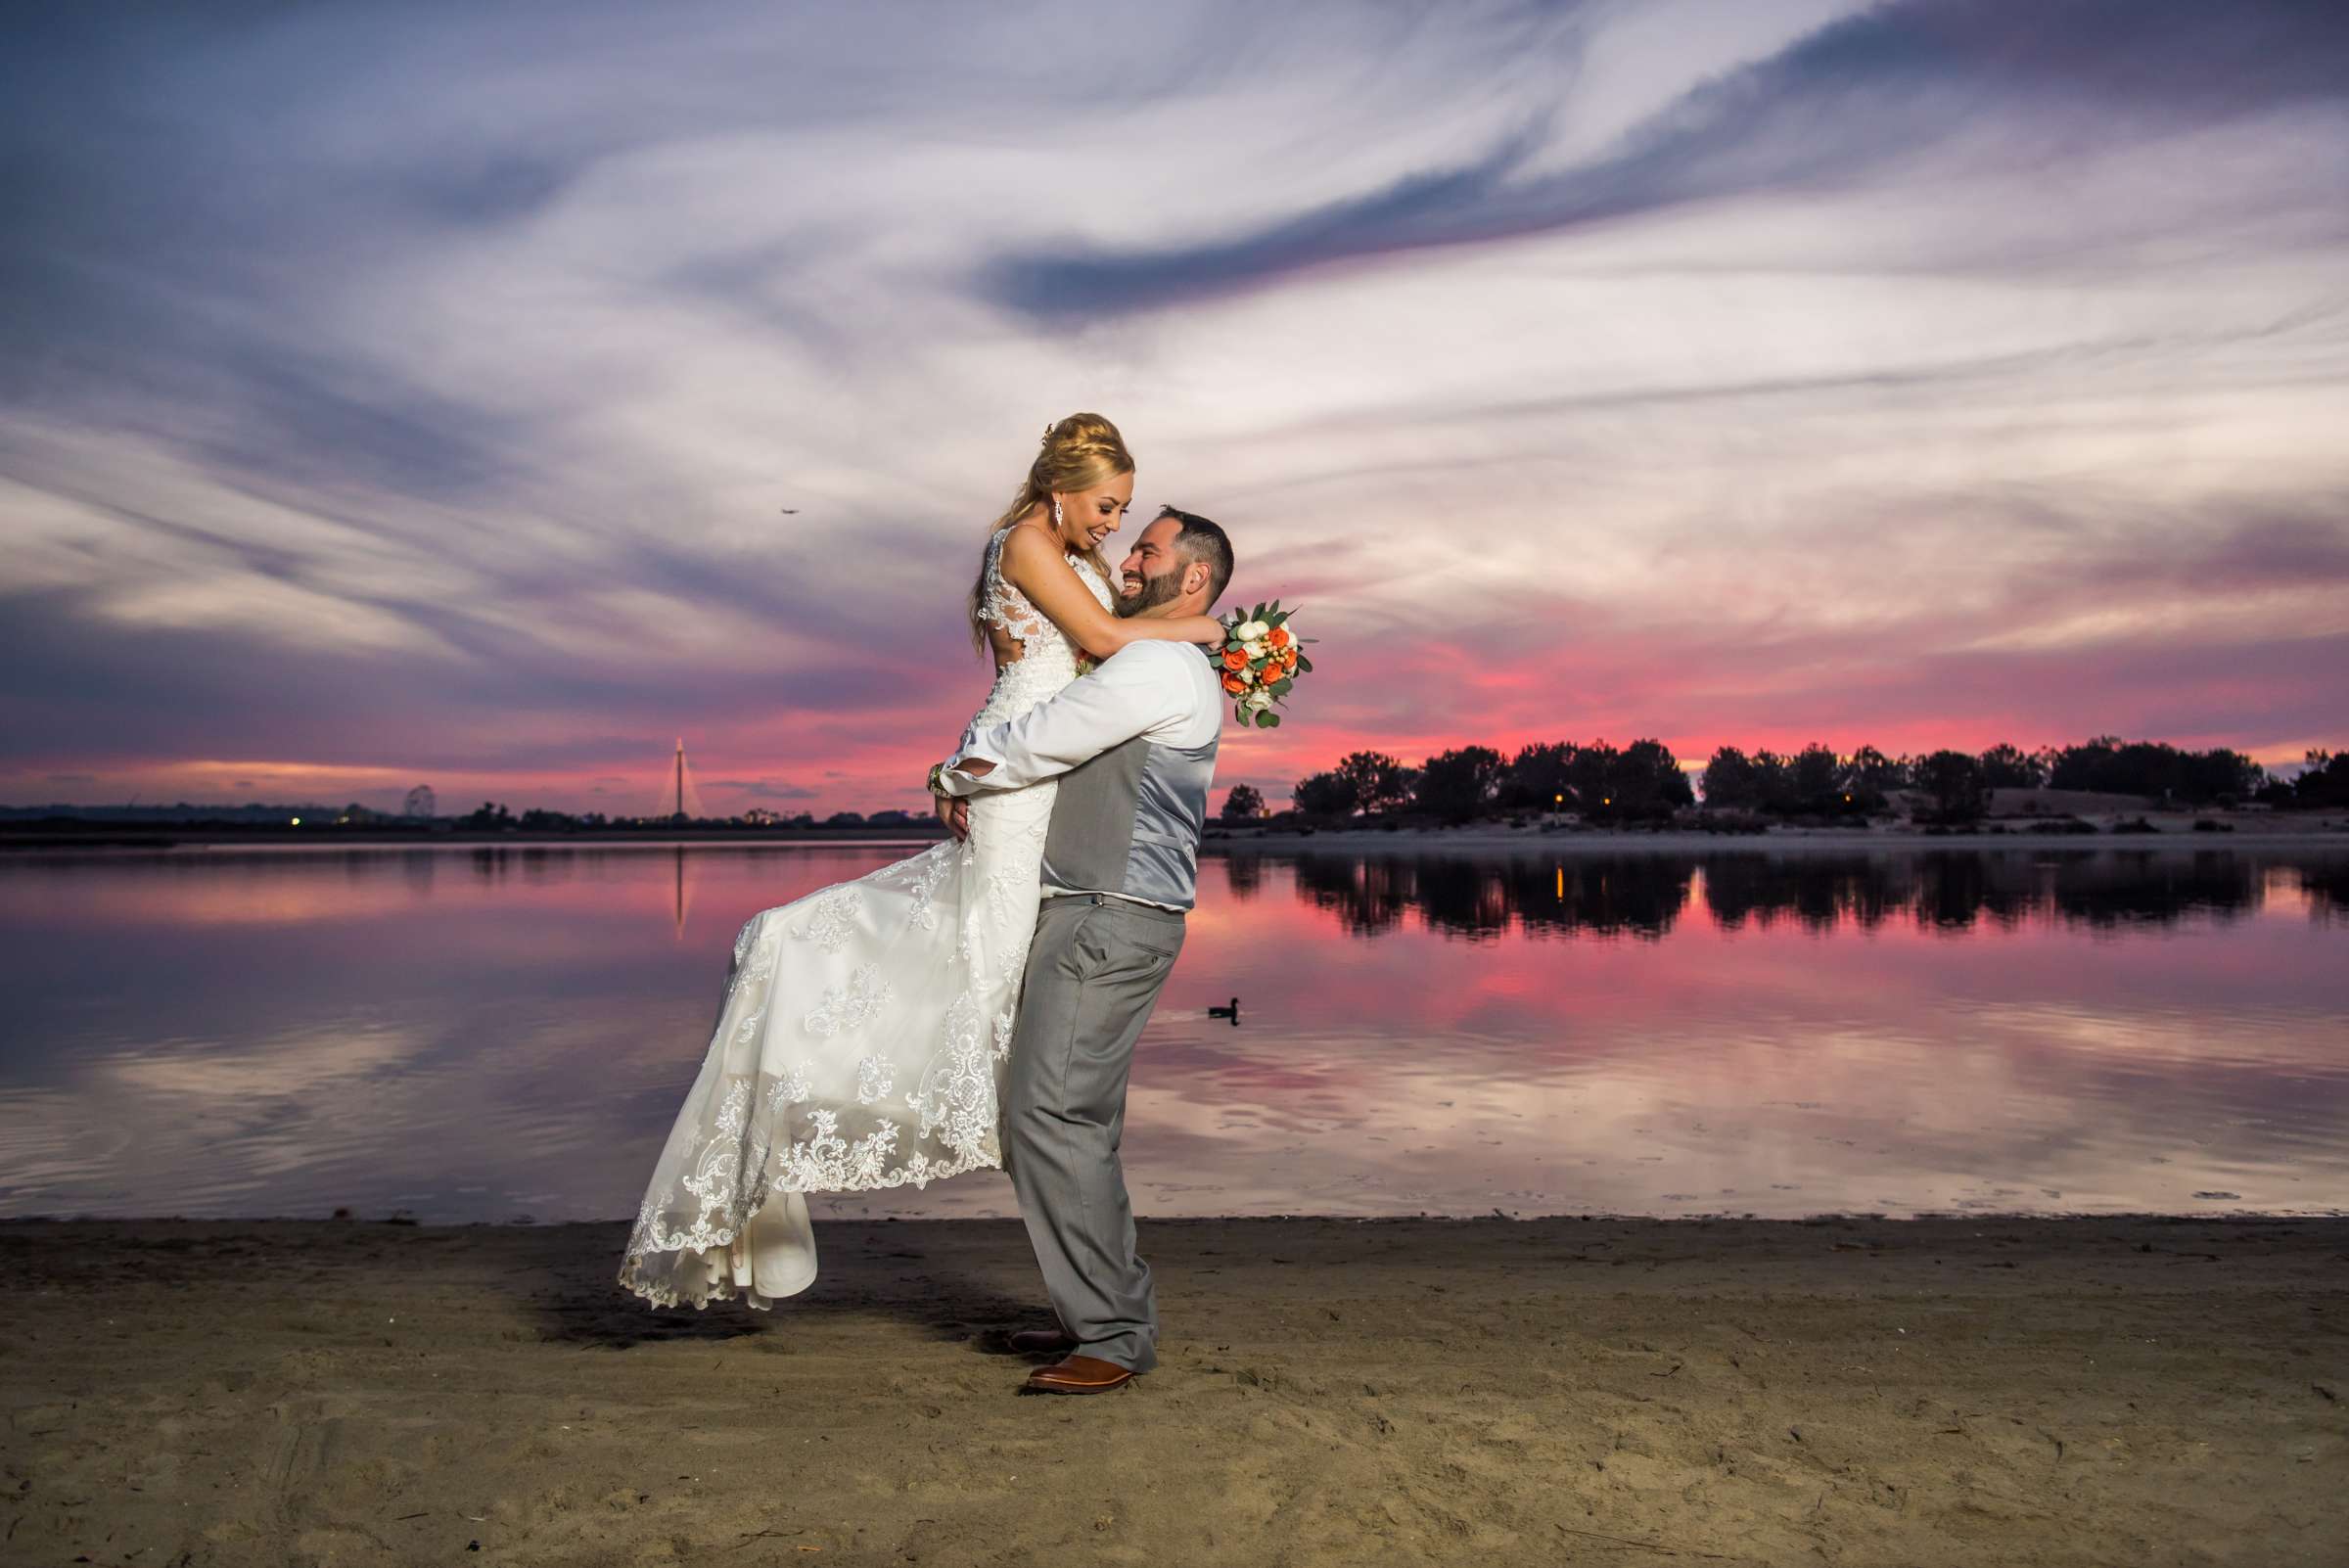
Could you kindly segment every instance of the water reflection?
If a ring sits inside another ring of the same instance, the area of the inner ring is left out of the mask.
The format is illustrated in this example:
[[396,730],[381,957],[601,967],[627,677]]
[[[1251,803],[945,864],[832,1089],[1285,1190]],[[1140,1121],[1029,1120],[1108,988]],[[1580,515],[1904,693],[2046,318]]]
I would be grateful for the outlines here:
[[[2349,1003],[2349,853],[2030,847],[2005,851],[1567,855],[1244,854],[1209,860],[1189,941],[1137,1054],[1124,1153],[1143,1213],[1814,1213],[1855,1210],[2336,1210],[2349,1200],[2349,1074],[2337,1021]],[[497,847],[34,855],[0,861],[0,978],[12,1004],[0,1050],[0,1213],[413,1213],[438,1220],[626,1215],[701,1053],[733,932],[752,912],[900,856],[902,847]],[[1008,1183],[990,1174],[837,1205],[846,1213],[1013,1213]],[[1237,992],[1240,1025],[1207,1016]]]
[[[2040,914],[2097,928],[2175,924],[2195,916],[2234,918],[2262,907],[2280,872],[2284,893],[2323,918],[2349,908],[2349,880],[2331,863],[2278,867],[2230,852],[2096,851],[2063,854],[1929,851],[1834,855],[1727,852],[1692,856],[1651,853],[1547,858],[1538,854],[1391,856],[1306,853],[1291,857],[1300,894],[1355,936],[1378,936],[1414,917],[1428,929],[1477,942],[1518,932],[1663,937],[1695,905],[1723,929],[1790,920],[1821,934],[1846,924],[1865,930],[1894,921],[1961,930],[1983,920],[2009,927]],[[1233,899],[1253,899],[1265,885],[1263,855],[1235,853],[1227,864]]]

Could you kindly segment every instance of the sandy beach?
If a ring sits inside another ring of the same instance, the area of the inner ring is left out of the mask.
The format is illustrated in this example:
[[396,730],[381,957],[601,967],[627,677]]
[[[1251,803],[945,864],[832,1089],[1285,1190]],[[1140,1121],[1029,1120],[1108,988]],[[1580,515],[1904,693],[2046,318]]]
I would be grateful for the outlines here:
[[1024,1396],[1003,1330],[1049,1320],[1016,1222],[954,1221],[828,1225],[824,1278],[778,1312],[650,1313],[611,1284],[623,1225],[426,1227],[364,1222],[11,1222],[0,1226],[9,1273],[5,1559],[20,1564],[677,1563],[1566,1563],[2339,1565],[2349,1552],[2349,1219],[1963,1218],[1923,1220],[1144,1221],[1165,1324],[1161,1369],[1117,1394],[1080,1399]]

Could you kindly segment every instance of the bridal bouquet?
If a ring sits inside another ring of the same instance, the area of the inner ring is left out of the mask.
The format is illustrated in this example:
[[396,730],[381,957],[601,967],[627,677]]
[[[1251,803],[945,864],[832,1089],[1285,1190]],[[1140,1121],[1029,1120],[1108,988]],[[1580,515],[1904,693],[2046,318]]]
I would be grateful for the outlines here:
[[1311,661],[1302,654],[1301,644],[1317,640],[1297,638],[1286,624],[1295,613],[1274,602],[1257,605],[1248,615],[1235,611],[1225,618],[1226,639],[1221,650],[1207,649],[1208,658],[1219,666],[1224,691],[1235,699],[1234,715],[1243,725],[1253,722],[1260,727],[1278,727],[1282,716],[1271,710],[1289,694],[1298,675],[1313,671]]

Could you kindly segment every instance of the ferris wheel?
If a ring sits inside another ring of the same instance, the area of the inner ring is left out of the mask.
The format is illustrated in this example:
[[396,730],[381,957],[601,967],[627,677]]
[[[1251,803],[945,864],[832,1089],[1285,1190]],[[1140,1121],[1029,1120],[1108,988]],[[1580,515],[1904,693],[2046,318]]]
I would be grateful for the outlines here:
[[403,815],[409,818],[431,818],[437,816],[437,796],[430,786],[420,784],[409,791],[404,799]]

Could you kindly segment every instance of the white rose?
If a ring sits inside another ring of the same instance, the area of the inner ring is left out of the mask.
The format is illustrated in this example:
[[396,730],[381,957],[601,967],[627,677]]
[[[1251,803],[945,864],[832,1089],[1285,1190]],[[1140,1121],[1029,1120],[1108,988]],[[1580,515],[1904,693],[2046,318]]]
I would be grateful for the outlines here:
[[1269,693],[1260,688],[1251,691],[1243,700],[1243,706],[1251,711],[1268,708],[1272,705],[1272,699]]
[[1252,662],[1264,660],[1267,652],[1266,646],[1261,640],[1251,640],[1243,642],[1243,651]]
[[1271,628],[1267,623],[1261,621],[1250,621],[1234,628],[1232,634],[1245,643],[1257,643],[1267,636]]

